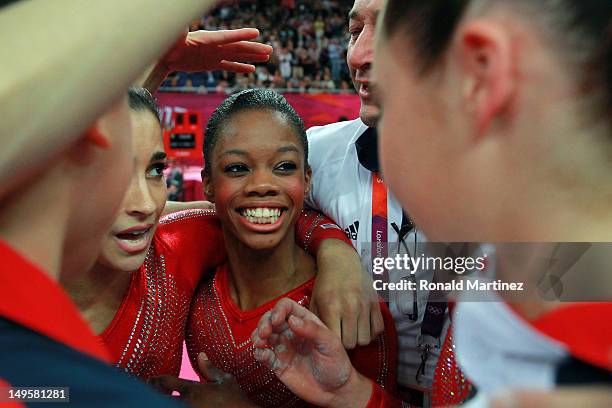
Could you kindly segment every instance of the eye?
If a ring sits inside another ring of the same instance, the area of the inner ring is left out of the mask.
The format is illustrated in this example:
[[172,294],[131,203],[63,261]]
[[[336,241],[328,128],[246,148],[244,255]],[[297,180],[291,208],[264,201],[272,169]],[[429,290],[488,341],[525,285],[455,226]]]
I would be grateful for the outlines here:
[[248,172],[249,168],[244,164],[237,163],[239,164],[233,164],[227,165],[224,169],[224,173],[231,175],[241,175]]
[[286,161],[278,164],[273,170],[278,171],[282,173],[290,173],[294,172],[297,168],[297,167],[296,163],[290,161]]
[[362,30],[362,28],[360,27],[351,27],[349,28],[349,32],[351,39],[352,42],[356,41],[360,34]]
[[164,176],[164,172],[168,167],[167,163],[163,162],[164,163],[160,162],[161,163],[155,163],[151,165],[147,171],[147,177],[156,178],[161,178]]

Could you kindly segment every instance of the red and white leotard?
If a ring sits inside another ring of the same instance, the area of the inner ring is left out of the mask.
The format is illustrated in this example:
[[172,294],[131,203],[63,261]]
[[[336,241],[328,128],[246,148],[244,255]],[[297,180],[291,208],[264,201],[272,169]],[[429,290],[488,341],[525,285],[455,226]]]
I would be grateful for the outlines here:
[[[192,364],[196,368],[197,355],[203,351],[214,366],[233,375],[241,388],[253,402],[262,407],[289,407],[308,406],[279,381],[273,372],[254,359],[254,350],[250,337],[263,314],[272,308],[279,299],[288,297],[305,306],[309,304],[315,279],[311,279],[298,287],[253,310],[245,311],[240,310],[231,299],[228,281],[228,264],[218,268],[213,278],[206,279],[199,286],[192,305],[187,330],[187,346]],[[385,327],[385,332],[369,345],[348,351],[352,363],[358,371],[392,393],[395,391],[397,362],[397,340],[392,317],[385,304],[381,304]]]
[[[175,213],[161,219],[144,263],[132,276],[128,290],[113,320],[99,337],[109,350],[117,367],[141,378],[149,378],[161,375],[179,375],[186,321],[195,288],[204,274],[212,271],[227,258],[219,221],[214,210],[189,210]],[[296,238],[300,246],[314,252],[322,240],[328,238],[347,239],[341,229],[332,227],[332,221],[315,212],[304,211],[297,224]]]

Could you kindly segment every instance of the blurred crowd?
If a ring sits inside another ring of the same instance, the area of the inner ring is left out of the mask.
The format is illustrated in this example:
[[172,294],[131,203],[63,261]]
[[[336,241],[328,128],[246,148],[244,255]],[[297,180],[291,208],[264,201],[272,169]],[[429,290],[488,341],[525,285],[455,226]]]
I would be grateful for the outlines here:
[[202,29],[207,30],[234,29],[244,27],[257,27],[261,33],[260,41],[273,46],[274,52],[267,63],[257,64],[257,72],[250,74],[239,74],[218,71],[214,72],[194,73],[177,72],[168,77],[162,87],[167,89],[178,88],[194,90],[201,92],[233,92],[250,88],[272,88],[289,92],[353,92],[346,60],[346,52],[349,37],[347,27],[347,16],[353,2],[348,0],[230,0],[221,4],[189,27],[192,31]]

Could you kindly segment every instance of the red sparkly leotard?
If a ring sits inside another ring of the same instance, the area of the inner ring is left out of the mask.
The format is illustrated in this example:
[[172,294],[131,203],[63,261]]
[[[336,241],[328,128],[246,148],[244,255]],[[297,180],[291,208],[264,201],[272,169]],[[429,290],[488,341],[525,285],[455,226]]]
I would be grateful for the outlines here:
[[[264,407],[298,407],[307,405],[278,380],[273,372],[255,360],[250,336],[264,313],[271,309],[280,298],[288,297],[307,307],[309,303],[315,279],[311,279],[298,287],[253,310],[245,311],[240,310],[231,299],[228,281],[228,264],[218,268],[213,278],[205,279],[198,288],[191,309],[187,331],[187,347],[193,367],[197,367],[196,358],[203,351],[214,366],[233,375],[243,391],[256,405]],[[397,340],[392,317],[385,304],[381,304],[385,327],[385,332],[369,345],[357,348],[348,352],[351,362],[359,372],[376,382],[380,386],[393,393],[396,385],[397,353]]]
[[[175,213],[161,219],[144,263],[132,276],[128,290],[113,320],[99,337],[109,350],[117,367],[140,378],[149,378],[161,375],[179,375],[186,320],[195,288],[204,274],[212,271],[226,259],[226,253],[219,222],[213,210],[189,210]],[[335,238],[348,242],[343,232],[328,219],[317,213],[305,211],[299,219],[296,231],[296,239],[301,247],[315,252],[322,239]]]

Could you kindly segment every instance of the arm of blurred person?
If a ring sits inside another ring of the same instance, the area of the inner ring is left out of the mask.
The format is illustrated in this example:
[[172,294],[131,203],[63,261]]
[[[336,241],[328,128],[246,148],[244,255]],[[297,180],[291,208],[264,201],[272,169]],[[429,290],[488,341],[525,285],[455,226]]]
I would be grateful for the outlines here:
[[[20,1],[0,9],[0,110],[4,114],[0,123],[0,133],[3,144],[0,154],[0,173],[3,177],[0,187],[0,198],[40,169],[66,146],[78,138],[95,120],[121,97],[130,84],[157,58],[169,48],[186,22],[200,15],[214,0],[189,0],[173,2],[161,0],[108,0],[96,2],[85,2],[80,0]],[[152,21],[156,22],[154,30],[144,30]]]
[[214,210],[216,206],[212,203],[207,201],[195,201],[185,202],[171,201],[167,201],[165,207],[161,216],[165,216],[172,213],[180,211],[198,209],[209,209]]
[[328,327],[338,336],[342,339],[343,346],[348,349],[352,349],[359,345],[363,346],[368,344],[385,329],[377,295],[372,286],[372,281],[362,270],[360,258],[352,246],[338,239],[327,239],[322,242],[317,252],[317,277],[309,307],[322,321]]
[[324,325],[314,314],[290,299],[285,298],[280,300],[273,308],[262,317],[252,336],[255,358],[273,371],[278,378],[295,394],[309,403],[319,406],[336,408],[353,407],[400,407],[401,403],[390,396],[374,383],[357,372],[353,366],[339,338]]
[[147,72],[140,82],[140,86],[147,88],[151,93],[155,93],[168,74],[175,71],[194,72],[221,70],[243,73],[255,72],[255,66],[244,62],[264,62],[268,60],[272,51],[272,46],[251,41],[259,37],[259,31],[254,28],[243,28],[234,30],[207,31],[203,30],[192,32],[185,31],[165,56]]

